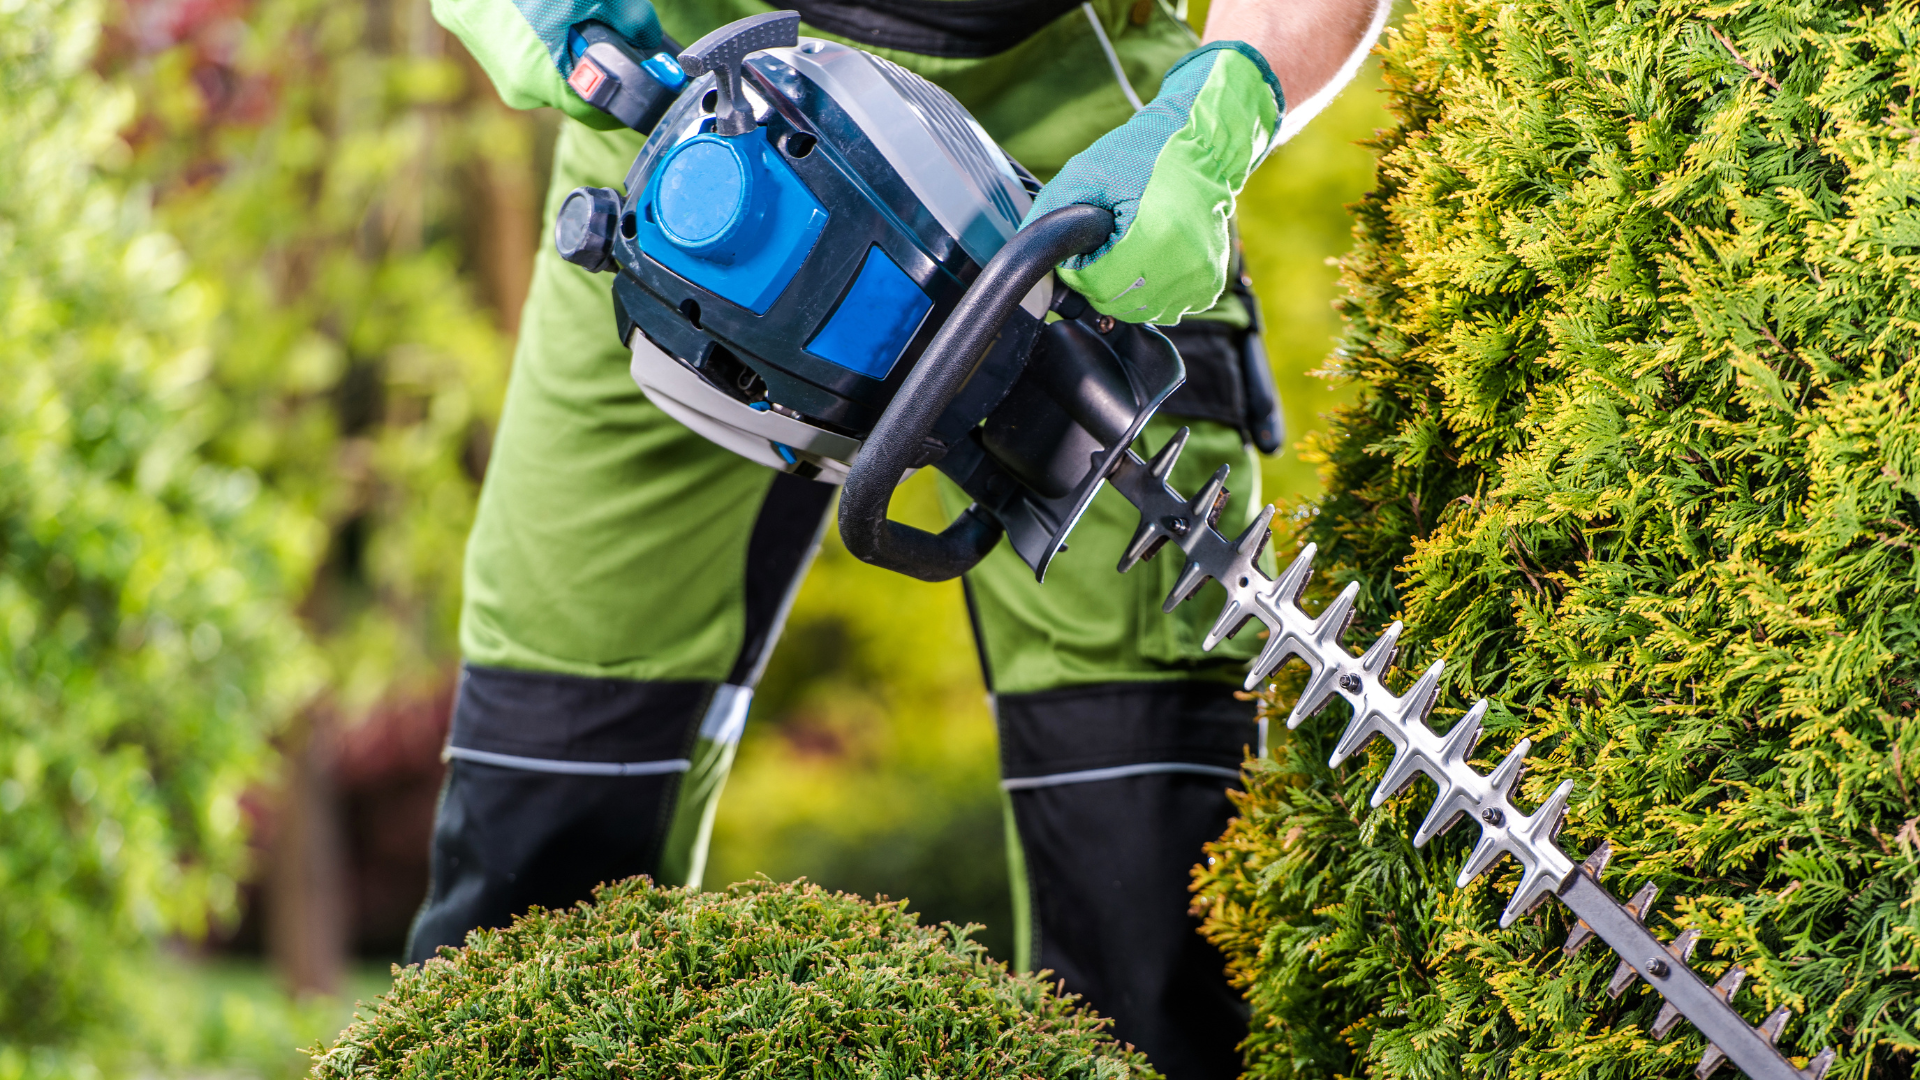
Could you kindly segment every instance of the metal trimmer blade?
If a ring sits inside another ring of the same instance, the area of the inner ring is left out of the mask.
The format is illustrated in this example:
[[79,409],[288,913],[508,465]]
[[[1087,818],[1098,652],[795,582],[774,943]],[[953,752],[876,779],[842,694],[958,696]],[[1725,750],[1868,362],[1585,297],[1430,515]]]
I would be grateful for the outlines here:
[[1331,758],[1336,766],[1377,736],[1392,744],[1395,754],[1371,801],[1375,807],[1422,774],[1440,791],[1413,839],[1419,847],[1463,817],[1476,823],[1481,833],[1457,880],[1462,887],[1507,854],[1522,866],[1521,881],[1500,917],[1503,929],[1552,896],[1567,906],[1578,920],[1564,947],[1568,958],[1596,937],[1622,958],[1607,991],[1617,998],[1642,979],[1665,999],[1651,1032],[1661,1039],[1685,1017],[1709,1040],[1695,1077],[1704,1080],[1728,1060],[1755,1080],[1821,1080],[1837,1055],[1828,1047],[1797,1068],[1775,1045],[1791,1013],[1783,1005],[1758,1025],[1750,1025],[1731,1004],[1746,971],[1732,966],[1710,987],[1689,964],[1700,931],[1686,928],[1671,942],[1662,942],[1644,925],[1660,889],[1650,881],[1623,904],[1599,883],[1613,850],[1604,842],[1578,866],[1559,848],[1556,838],[1574,782],[1565,779],[1532,814],[1523,812],[1512,800],[1530,743],[1523,739],[1489,775],[1468,764],[1489,704],[1481,699],[1443,735],[1425,722],[1438,696],[1443,663],[1436,662],[1402,695],[1393,694],[1384,682],[1403,628],[1396,622],[1358,658],[1341,641],[1355,614],[1359,585],[1350,583],[1317,618],[1299,606],[1317,550],[1309,543],[1278,577],[1268,577],[1257,565],[1270,533],[1273,507],[1268,506],[1238,538],[1230,540],[1215,529],[1226,506],[1227,468],[1219,469],[1199,495],[1189,500],[1167,482],[1188,437],[1184,428],[1148,462],[1130,450],[1116,459],[1106,479],[1140,511],[1141,522],[1118,566],[1122,573],[1171,544],[1186,558],[1166,610],[1192,598],[1208,580],[1219,581],[1228,598],[1204,644],[1210,649],[1256,619],[1267,627],[1268,639],[1245,685],[1255,689],[1289,659],[1298,658],[1309,667],[1308,681],[1287,722],[1292,729],[1339,696],[1353,711]]

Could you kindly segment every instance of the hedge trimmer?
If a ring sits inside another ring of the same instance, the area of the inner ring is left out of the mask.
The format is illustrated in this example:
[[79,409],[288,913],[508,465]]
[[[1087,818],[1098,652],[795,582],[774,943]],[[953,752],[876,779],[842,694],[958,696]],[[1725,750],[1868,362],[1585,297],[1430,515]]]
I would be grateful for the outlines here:
[[[1225,466],[1191,499],[1166,483],[1187,438],[1184,429],[1147,462],[1131,449],[1186,371],[1176,349],[1157,331],[1106,317],[1052,277],[1054,265],[1106,243],[1114,216],[1101,206],[1071,205],[1020,226],[1038,186],[946,92],[884,59],[843,44],[798,38],[798,14],[783,10],[736,21],[673,56],[643,56],[597,23],[578,26],[573,87],[624,124],[651,133],[619,190],[580,187],[561,206],[554,237],[563,257],[592,271],[612,270],[620,334],[632,349],[631,373],[656,405],[715,442],[779,470],[843,484],[839,527],[849,550],[865,561],[927,580],[953,579],[979,562],[1003,537],[1040,578],[1104,482],[1138,507],[1142,521],[1119,563],[1123,572],[1170,543],[1185,556],[1167,611],[1217,579],[1230,598],[1204,643],[1210,649],[1254,619],[1271,632],[1246,684],[1251,689],[1296,655],[1312,669],[1289,728],[1341,696],[1355,711],[1332,756],[1337,765],[1378,734],[1396,753],[1372,800],[1376,806],[1424,773],[1441,792],[1413,839],[1419,846],[1467,815],[1482,832],[1458,880],[1462,886],[1507,853],[1524,867],[1502,927],[1553,895],[1579,916],[1567,953],[1597,936],[1623,958],[1607,989],[1616,997],[1642,977],[1667,1000],[1652,1030],[1663,1039],[1684,1015],[1710,1043],[1695,1073],[1703,1080],[1729,1060],[1756,1080],[1820,1080],[1836,1056],[1830,1048],[1797,1069],[1774,1046],[1790,1014],[1784,1006],[1751,1027],[1730,1004],[1745,972],[1734,966],[1710,986],[1688,966],[1697,930],[1663,943],[1643,926],[1656,892],[1649,884],[1622,905],[1598,882],[1610,852],[1605,843],[1578,866],[1554,843],[1572,783],[1562,783],[1533,815],[1510,801],[1529,744],[1523,740],[1489,776],[1468,765],[1487,705],[1482,700],[1443,736],[1424,723],[1439,690],[1439,662],[1399,696],[1383,683],[1402,629],[1397,622],[1357,660],[1341,644],[1359,589],[1351,585],[1316,619],[1297,606],[1315,552],[1311,545],[1275,580],[1256,566],[1270,536],[1271,506],[1233,541],[1215,531],[1227,499]],[[888,519],[890,497],[905,473],[937,467],[975,501],[937,536]]]
[[1433,663],[1403,696],[1390,691],[1382,678],[1394,661],[1403,624],[1396,621],[1357,659],[1340,642],[1354,614],[1359,584],[1349,584],[1316,619],[1299,607],[1317,547],[1309,543],[1276,580],[1257,567],[1274,511],[1270,505],[1237,539],[1229,540],[1213,528],[1226,501],[1224,465],[1194,499],[1185,498],[1165,483],[1186,440],[1184,428],[1148,462],[1128,452],[1108,478],[1141,512],[1141,522],[1119,565],[1122,572],[1171,543],[1185,555],[1186,563],[1164,606],[1167,612],[1194,595],[1209,578],[1220,582],[1229,598],[1204,642],[1209,650],[1254,619],[1266,625],[1269,636],[1245,684],[1253,690],[1293,656],[1305,661],[1311,672],[1286,724],[1292,730],[1338,696],[1352,707],[1352,717],[1331,755],[1336,767],[1378,735],[1393,744],[1394,756],[1370,800],[1376,808],[1423,773],[1440,789],[1412,840],[1419,847],[1464,817],[1477,823],[1481,833],[1455,883],[1462,887],[1508,853],[1523,867],[1521,882],[1501,914],[1503,928],[1554,896],[1579,918],[1563,949],[1571,957],[1596,936],[1622,958],[1606,989],[1616,999],[1642,978],[1666,1000],[1650,1031],[1664,1040],[1684,1016],[1709,1040],[1694,1074],[1704,1080],[1728,1060],[1755,1080],[1821,1080],[1837,1055],[1831,1046],[1796,1068],[1775,1045],[1792,1012],[1784,1004],[1752,1026],[1730,1004],[1746,973],[1732,965],[1711,985],[1688,965],[1700,931],[1685,928],[1671,942],[1661,942],[1644,924],[1659,891],[1650,881],[1622,904],[1599,882],[1612,850],[1604,841],[1577,866],[1555,842],[1574,782],[1564,780],[1532,814],[1523,813],[1511,799],[1531,743],[1524,739],[1486,776],[1468,764],[1489,703],[1480,699],[1443,736],[1424,722],[1438,695],[1444,660]]

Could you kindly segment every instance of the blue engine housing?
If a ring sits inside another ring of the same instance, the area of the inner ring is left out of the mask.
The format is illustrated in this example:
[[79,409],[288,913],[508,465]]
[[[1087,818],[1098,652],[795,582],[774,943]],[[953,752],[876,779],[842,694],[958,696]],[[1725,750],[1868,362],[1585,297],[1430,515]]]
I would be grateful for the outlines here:
[[[711,76],[696,82],[668,112],[629,171],[614,254],[622,336],[634,329],[720,390],[751,406],[763,402],[855,440],[865,437],[940,322],[951,311],[984,262],[929,212],[924,200],[833,96],[780,55],[784,50],[749,57],[744,72],[760,125],[741,136],[714,134]],[[1009,388],[1042,325],[1037,312],[1017,312],[982,367],[979,389],[962,396],[939,433],[956,441],[986,416]],[[1002,161],[1005,233],[1010,236],[1029,196],[1011,162]],[[869,60],[856,50],[827,46]]]
[[[620,336],[633,347],[633,375],[657,405],[710,439],[773,467],[838,483],[901,386],[990,259],[1014,236],[1039,184],[1006,156],[949,95],[896,65],[850,46],[806,40],[748,53],[725,85],[709,73],[691,82],[661,119],[625,177],[625,194],[582,188],[556,231],[563,254],[587,267],[618,269],[614,290]],[[1128,445],[1185,373],[1171,345],[1157,332],[1099,316],[1048,276],[1014,309],[910,458],[910,467],[937,466],[972,496],[1037,573],[1042,573],[1102,482],[1098,466]]]

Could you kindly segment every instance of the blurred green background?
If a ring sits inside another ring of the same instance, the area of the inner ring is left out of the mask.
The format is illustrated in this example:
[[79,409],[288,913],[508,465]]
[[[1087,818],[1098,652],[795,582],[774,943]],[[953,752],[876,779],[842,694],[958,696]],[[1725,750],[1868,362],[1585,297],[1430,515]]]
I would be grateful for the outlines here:
[[[460,554],[498,409],[535,242],[555,118],[510,111],[418,0],[0,0],[0,635],[9,662],[0,667],[0,1079],[117,1074],[288,1076],[304,1071],[298,1048],[334,1035],[358,999],[379,993],[425,882],[424,852],[454,671]],[[957,585],[926,585],[858,564],[830,534],[764,681],[716,826],[708,885],[764,874],[908,900],[927,918],[979,923],[996,956],[1012,954],[993,730]],[[1241,204],[1241,232],[1264,314],[1291,447],[1264,463],[1268,497],[1295,505],[1316,493],[1313,469],[1292,449],[1343,392],[1314,376],[1338,332],[1332,259],[1349,243],[1345,209],[1371,182],[1365,138],[1383,121],[1370,73],[1255,175]],[[903,517],[937,517],[930,476],[897,500]]]

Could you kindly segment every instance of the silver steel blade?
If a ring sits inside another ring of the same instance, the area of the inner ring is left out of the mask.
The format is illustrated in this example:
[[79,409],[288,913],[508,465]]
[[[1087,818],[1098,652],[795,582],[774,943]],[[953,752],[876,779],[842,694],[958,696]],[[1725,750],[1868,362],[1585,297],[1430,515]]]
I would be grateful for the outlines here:
[[1457,880],[1461,887],[1509,854],[1522,866],[1521,881],[1500,917],[1503,929],[1553,895],[1567,905],[1579,919],[1565,947],[1569,957],[1595,936],[1623,959],[1609,989],[1616,997],[1640,977],[1666,999],[1653,1033],[1664,1038],[1682,1015],[1700,1029],[1710,1044],[1696,1071],[1702,1080],[1729,1059],[1755,1080],[1820,1080],[1836,1055],[1830,1047],[1797,1068],[1774,1045],[1790,1014],[1783,1006],[1755,1028],[1730,1003],[1745,973],[1734,967],[1711,988],[1688,965],[1699,931],[1686,928],[1671,945],[1660,941],[1643,924],[1659,890],[1650,882],[1624,905],[1598,882],[1612,851],[1604,843],[1578,868],[1555,840],[1574,782],[1565,779],[1531,815],[1512,802],[1530,744],[1525,738],[1487,775],[1468,764],[1489,705],[1481,699],[1443,735],[1425,722],[1438,696],[1444,664],[1436,661],[1403,695],[1394,695],[1383,680],[1398,649],[1402,626],[1396,621],[1358,658],[1341,641],[1354,616],[1360,586],[1351,583],[1316,617],[1300,607],[1317,549],[1309,543],[1276,578],[1259,569],[1274,510],[1270,505],[1233,541],[1215,529],[1227,504],[1227,467],[1218,470],[1198,496],[1188,500],[1167,482],[1189,433],[1183,427],[1149,463],[1130,451],[1117,461],[1107,479],[1141,513],[1141,522],[1118,565],[1121,572],[1171,545],[1185,560],[1165,606],[1169,612],[1213,579],[1226,591],[1227,600],[1203,644],[1210,650],[1255,620],[1267,627],[1268,640],[1253,664],[1245,688],[1256,689],[1291,658],[1306,663],[1309,678],[1287,721],[1291,730],[1337,697],[1348,703],[1352,716],[1335,746],[1330,763],[1337,766],[1377,736],[1393,745],[1394,755],[1371,800],[1375,807],[1424,774],[1439,793],[1412,840],[1419,847],[1464,817],[1477,824],[1481,833]]

